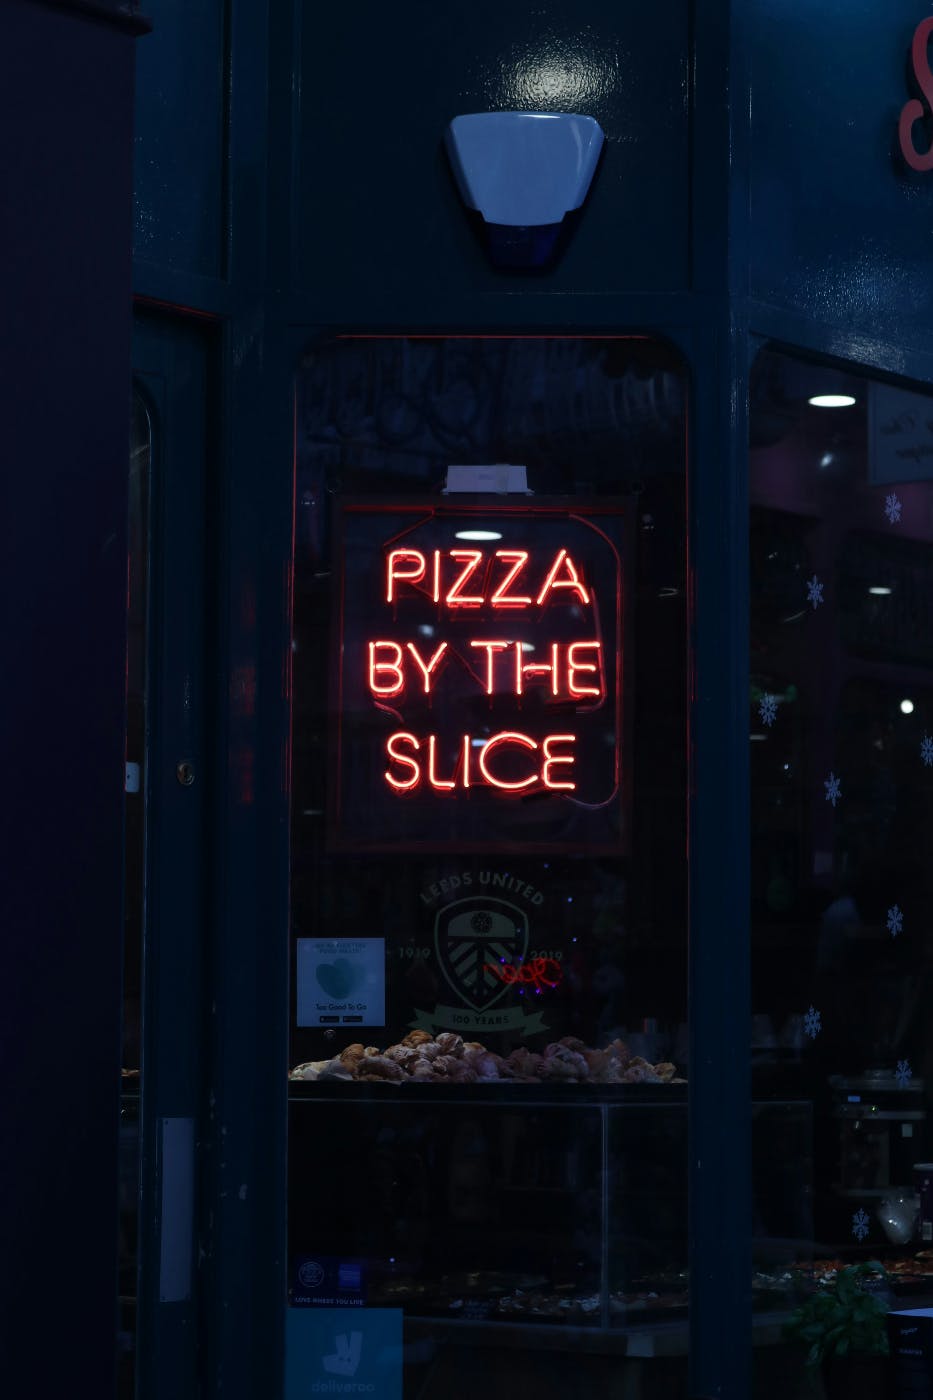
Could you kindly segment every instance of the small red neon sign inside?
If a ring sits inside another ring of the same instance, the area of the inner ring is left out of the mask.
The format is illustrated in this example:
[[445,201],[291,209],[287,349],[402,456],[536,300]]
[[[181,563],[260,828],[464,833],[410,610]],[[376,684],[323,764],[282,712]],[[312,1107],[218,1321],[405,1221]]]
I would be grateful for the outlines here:
[[519,984],[534,986],[539,992],[545,988],[554,989],[560,985],[563,978],[562,968],[556,960],[548,957],[540,957],[516,964],[503,963],[495,964],[484,964],[484,970],[495,975],[503,982],[510,985]]

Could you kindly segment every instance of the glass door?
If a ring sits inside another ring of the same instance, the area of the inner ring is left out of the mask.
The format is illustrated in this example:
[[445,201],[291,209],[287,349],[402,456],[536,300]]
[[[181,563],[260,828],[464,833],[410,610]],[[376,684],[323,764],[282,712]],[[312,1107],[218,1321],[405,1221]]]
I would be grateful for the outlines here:
[[182,324],[140,316],[135,327],[129,522],[123,1062],[122,1066],[118,1400],[197,1393],[197,1193],[196,1150],[201,1117],[201,986],[205,942],[204,809],[209,766],[204,727],[207,502],[205,498],[209,360],[203,338]]
[[631,338],[340,338],[314,349],[298,372],[292,682],[292,1019],[289,1096],[287,1397],[340,1391],[457,1400],[476,1394],[685,1396],[687,1339],[686,956],[687,675],[685,373],[665,345]]
[[132,392],[129,481],[127,600],[127,662],[124,878],[123,1028],[120,1146],[118,1400],[134,1400],[135,1386],[138,1289],[138,1229],[140,1161],[139,1119],[145,890],[145,817],[147,712],[149,653],[150,498],[152,451],[152,418],[146,395],[137,382]]

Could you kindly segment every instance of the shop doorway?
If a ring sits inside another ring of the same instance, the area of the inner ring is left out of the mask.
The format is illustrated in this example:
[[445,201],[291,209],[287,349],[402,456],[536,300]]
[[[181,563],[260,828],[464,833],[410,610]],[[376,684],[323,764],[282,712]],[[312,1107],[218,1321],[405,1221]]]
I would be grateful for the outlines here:
[[120,1155],[118,1398],[124,1400],[195,1394],[197,1353],[198,1126],[201,1119],[200,1084],[202,994],[206,920],[205,817],[209,759],[205,740],[208,514],[206,498],[210,347],[201,329],[176,320],[139,313],[134,329],[129,501],[124,990]]

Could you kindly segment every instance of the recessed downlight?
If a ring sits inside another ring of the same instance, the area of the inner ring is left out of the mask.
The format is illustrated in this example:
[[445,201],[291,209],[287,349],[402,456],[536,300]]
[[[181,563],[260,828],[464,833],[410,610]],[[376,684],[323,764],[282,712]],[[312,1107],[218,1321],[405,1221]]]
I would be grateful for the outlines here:
[[823,408],[840,408],[853,406],[856,402],[855,396],[845,394],[821,394],[810,397],[808,401],[811,406]]
[[480,529],[467,529],[458,531],[454,534],[456,539],[474,542],[488,542],[502,540],[502,534],[498,532]]

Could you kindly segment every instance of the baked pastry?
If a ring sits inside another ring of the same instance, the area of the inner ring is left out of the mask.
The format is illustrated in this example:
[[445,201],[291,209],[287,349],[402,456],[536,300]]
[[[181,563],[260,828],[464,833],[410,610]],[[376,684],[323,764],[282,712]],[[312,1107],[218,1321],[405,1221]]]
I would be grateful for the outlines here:
[[407,1081],[461,1083],[509,1081],[540,1083],[637,1084],[683,1084],[685,1080],[676,1076],[676,1066],[669,1061],[653,1065],[640,1056],[633,1057],[623,1041],[616,1039],[604,1048],[588,1047],[581,1039],[570,1035],[548,1045],[542,1054],[521,1046],[504,1058],[478,1041],[465,1042],[459,1034],[445,1031],[433,1038],[427,1031],[416,1029],[383,1052],[378,1047],[352,1043],[329,1060],[302,1063],[289,1072],[291,1080],[365,1080],[369,1082],[402,1083]]

